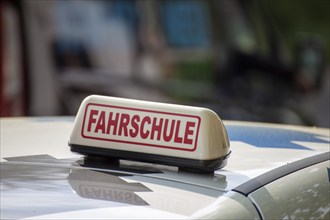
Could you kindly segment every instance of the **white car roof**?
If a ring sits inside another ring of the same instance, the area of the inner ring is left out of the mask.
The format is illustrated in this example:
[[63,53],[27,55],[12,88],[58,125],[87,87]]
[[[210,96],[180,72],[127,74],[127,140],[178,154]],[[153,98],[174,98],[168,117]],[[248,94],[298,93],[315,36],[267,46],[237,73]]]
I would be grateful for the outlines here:
[[[1,161],[3,170],[9,165],[30,167],[34,166],[67,169],[68,173],[63,180],[69,183],[74,192],[81,197],[93,199],[91,194],[87,195],[90,189],[79,191],[81,187],[89,184],[92,178],[100,178],[96,183],[99,189],[105,187],[104,183],[109,181],[101,172],[109,172],[115,176],[119,175],[119,183],[112,187],[120,187],[122,179],[126,183],[141,183],[150,190],[135,193],[150,206],[136,207],[139,199],[128,206],[111,204],[111,208],[116,207],[117,213],[112,209],[115,218],[126,209],[129,210],[124,217],[129,218],[132,209],[152,209],[154,219],[158,215],[154,214],[159,211],[159,218],[185,218],[197,210],[210,204],[218,197],[249,180],[276,168],[301,159],[329,151],[330,134],[329,129],[323,128],[268,124],[231,121],[224,121],[230,141],[230,148],[232,152],[226,167],[216,171],[212,174],[203,174],[184,172],[180,171],[175,167],[129,161],[121,161],[120,170],[108,165],[108,161],[101,161],[96,164],[90,163],[81,155],[70,151],[68,144],[69,137],[73,126],[74,117],[33,117],[29,118],[1,118]],[[59,218],[64,213],[77,217],[77,212],[83,212],[87,209],[95,211],[102,209],[104,214],[109,211],[104,211],[110,203],[97,206],[95,200],[89,204],[96,204],[89,206],[87,202],[82,202],[85,207],[69,210],[61,209],[56,213],[44,211],[33,215],[21,215],[20,218],[39,216],[43,218],[45,214],[49,217]],[[8,197],[1,195],[2,199],[8,199]],[[127,187],[124,186],[123,190],[127,193]],[[103,199],[94,195],[94,199]],[[1,181],[6,181],[2,174]],[[117,200],[122,205],[124,201]],[[85,217],[91,216],[86,213]]]

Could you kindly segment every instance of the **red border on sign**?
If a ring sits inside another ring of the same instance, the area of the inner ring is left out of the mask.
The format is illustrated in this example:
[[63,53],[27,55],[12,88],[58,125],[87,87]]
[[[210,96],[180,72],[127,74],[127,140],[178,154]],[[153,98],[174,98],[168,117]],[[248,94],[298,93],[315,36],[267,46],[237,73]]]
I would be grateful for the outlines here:
[[[101,104],[93,103],[88,103],[85,109],[83,121],[81,133],[82,137],[90,139],[106,141],[122,143],[131,144],[141,145],[150,147],[165,148],[176,150],[187,151],[195,151],[197,146],[199,132],[201,119],[199,116],[190,115],[186,114],[174,113],[166,112],[151,110],[134,108],[117,106]],[[178,116],[185,117],[196,118],[198,121],[195,144],[193,148],[191,149],[182,148],[171,146],[144,143],[131,141],[127,141],[112,139],[89,136],[85,135],[84,132],[85,123],[88,107],[92,105],[103,107],[115,108],[120,109],[136,111],[147,112],[161,114]]]

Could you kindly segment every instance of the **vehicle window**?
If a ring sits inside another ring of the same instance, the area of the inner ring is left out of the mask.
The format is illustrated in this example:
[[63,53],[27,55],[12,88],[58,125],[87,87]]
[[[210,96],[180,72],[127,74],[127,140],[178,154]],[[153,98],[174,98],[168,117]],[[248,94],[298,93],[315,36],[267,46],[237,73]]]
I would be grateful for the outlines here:
[[252,193],[249,196],[254,202],[259,209],[264,219],[330,219],[330,195],[329,190],[330,186],[329,177],[329,160],[321,163],[311,166],[286,176],[268,184]]

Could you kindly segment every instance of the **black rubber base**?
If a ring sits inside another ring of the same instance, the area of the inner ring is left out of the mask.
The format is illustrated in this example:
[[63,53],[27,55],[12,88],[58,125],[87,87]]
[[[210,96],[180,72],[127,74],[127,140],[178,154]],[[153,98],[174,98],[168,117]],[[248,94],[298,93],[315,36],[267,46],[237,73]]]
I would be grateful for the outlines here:
[[113,158],[130,160],[143,162],[147,162],[167,165],[179,167],[182,170],[192,172],[212,172],[223,167],[227,164],[227,160],[230,154],[230,152],[223,157],[215,159],[209,160],[198,160],[183,158],[167,156],[135,152],[118,150],[86,146],[82,145],[69,144],[72,152],[77,152],[86,155],[97,155],[109,157]]

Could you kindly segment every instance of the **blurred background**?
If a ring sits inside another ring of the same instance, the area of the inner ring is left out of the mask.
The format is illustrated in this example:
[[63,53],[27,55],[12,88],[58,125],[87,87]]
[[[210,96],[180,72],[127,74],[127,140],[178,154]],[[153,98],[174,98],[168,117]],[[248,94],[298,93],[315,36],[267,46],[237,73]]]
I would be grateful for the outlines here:
[[0,4],[1,34],[0,59],[1,117],[22,116],[75,115],[83,98],[91,94],[96,94],[207,107],[215,111],[222,119],[293,124],[326,127],[330,127],[329,111],[330,81],[329,46],[330,24],[330,0],[297,0],[293,1],[259,0],[114,0],[100,0],[3,0]]

